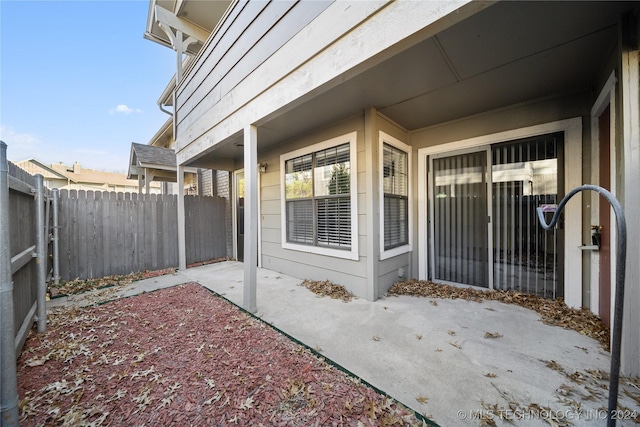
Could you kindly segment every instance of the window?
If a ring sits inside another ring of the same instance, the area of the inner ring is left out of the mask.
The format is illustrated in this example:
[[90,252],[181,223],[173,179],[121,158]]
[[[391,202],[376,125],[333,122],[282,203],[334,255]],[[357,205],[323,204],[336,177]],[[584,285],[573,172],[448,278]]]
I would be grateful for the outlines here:
[[351,252],[355,252],[357,258],[355,217],[355,199],[356,195],[354,163],[355,152],[355,133],[344,136],[281,157],[284,173],[284,196],[283,247],[325,254],[351,257]]
[[381,135],[380,185],[381,201],[381,249],[383,254],[382,259],[410,251],[410,235],[409,226],[410,222],[409,187],[410,147],[382,132]]

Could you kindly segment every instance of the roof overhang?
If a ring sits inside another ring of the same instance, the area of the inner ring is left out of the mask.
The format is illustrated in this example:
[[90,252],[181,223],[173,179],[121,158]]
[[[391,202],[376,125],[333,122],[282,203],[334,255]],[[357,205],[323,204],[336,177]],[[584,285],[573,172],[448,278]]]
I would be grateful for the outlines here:
[[[169,157],[175,157],[174,150],[170,148],[132,143],[129,166],[127,176],[128,179],[149,179],[149,181],[177,182],[177,165],[173,159],[173,162],[167,161]],[[193,174],[197,174],[197,168],[191,167],[185,167],[183,172]],[[136,151],[152,151],[155,153],[139,153]]]
[[153,136],[148,143],[148,145],[153,146],[168,148],[173,148],[174,140],[174,136],[173,117],[171,117],[165,121],[165,122],[160,128]]
[[192,37],[198,41],[187,46],[186,53],[192,55],[197,54],[204,43],[223,16],[232,1],[228,0],[205,1],[191,0],[150,0],[145,34],[145,38],[167,47],[173,48],[172,35],[167,33],[168,28],[179,31],[188,37]]
[[[379,113],[410,132],[481,115],[488,112],[548,99],[581,99],[592,91],[606,60],[618,46],[618,24],[621,14],[638,9],[638,2],[586,1],[582,2],[530,1],[522,2],[500,1],[482,9],[427,38],[388,54],[384,52],[370,61],[375,65],[364,64],[362,69],[341,75],[259,120],[249,120],[258,127],[259,152],[265,152],[284,142],[352,116],[360,115],[373,105]],[[222,158],[241,166],[244,154],[242,129],[224,129],[228,135],[184,161],[186,165],[204,167]],[[251,102],[259,102],[268,91]],[[468,7],[475,8],[478,2],[470,2]]]

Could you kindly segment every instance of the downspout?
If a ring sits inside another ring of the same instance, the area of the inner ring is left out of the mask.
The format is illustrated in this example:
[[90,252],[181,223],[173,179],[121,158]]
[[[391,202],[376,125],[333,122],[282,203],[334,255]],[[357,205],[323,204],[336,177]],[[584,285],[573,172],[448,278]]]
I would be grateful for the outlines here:
[[171,112],[163,108],[163,104],[162,103],[158,103],[158,106],[161,111],[173,117],[173,112]]
[[15,337],[13,294],[13,285],[11,271],[10,236],[9,231],[9,187],[7,153],[6,155],[7,145],[0,140],[0,309],[0,385],[0,402],[1,414],[0,425],[5,426],[19,426],[18,407],[17,377],[16,364]]

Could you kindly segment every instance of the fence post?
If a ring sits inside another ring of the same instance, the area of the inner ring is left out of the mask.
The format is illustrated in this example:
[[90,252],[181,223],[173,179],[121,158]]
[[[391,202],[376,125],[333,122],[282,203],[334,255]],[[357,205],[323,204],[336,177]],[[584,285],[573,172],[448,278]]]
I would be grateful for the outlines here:
[[45,201],[43,176],[38,173],[35,177],[35,197],[34,199],[36,207],[36,258],[37,304],[37,330],[41,333],[46,330],[46,278],[47,256],[47,248],[45,218]]
[[53,245],[53,277],[54,285],[57,286],[59,285],[60,276],[59,271],[59,217],[58,219],[59,211],[59,189],[52,189],[53,217],[53,235],[52,239]]
[[11,271],[11,262],[9,224],[9,195],[7,151],[7,145],[0,140],[0,309],[0,380],[0,400],[1,416],[0,425],[5,426],[18,426],[19,419],[18,414],[18,403],[15,340],[14,312],[13,299],[13,285]]

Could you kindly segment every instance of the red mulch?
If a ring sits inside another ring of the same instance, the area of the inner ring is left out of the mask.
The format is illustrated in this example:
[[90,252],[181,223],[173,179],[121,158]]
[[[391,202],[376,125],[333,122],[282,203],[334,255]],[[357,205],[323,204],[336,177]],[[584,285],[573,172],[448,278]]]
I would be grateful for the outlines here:
[[18,361],[18,377],[22,426],[63,425],[159,426],[216,425],[276,425],[281,426],[336,425],[422,425],[413,412],[328,364],[305,348],[197,284],[187,284],[83,309],[69,309],[51,316],[47,332],[43,334],[31,334]]

